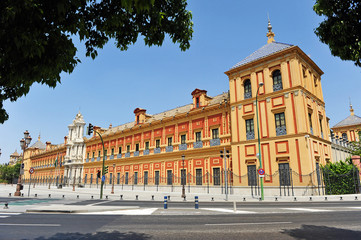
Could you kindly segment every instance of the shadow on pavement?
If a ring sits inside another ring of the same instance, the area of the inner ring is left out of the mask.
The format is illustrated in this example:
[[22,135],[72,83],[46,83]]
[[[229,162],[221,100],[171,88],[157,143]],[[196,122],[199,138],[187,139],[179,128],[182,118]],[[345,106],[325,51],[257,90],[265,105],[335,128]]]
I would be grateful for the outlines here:
[[122,233],[117,231],[112,231],[114,232],[98,232],[94,234],[90,233],[57,233],[54,235],[48,238],[42,237],[35,238],[35,240],[80,240],[78,239],[85,240],[93,240],[104,239],[121,240],[126,239],[137,240],[150,239],[153,237],[147,234],[130,232],[126,233]]
[[324,226],[306,225],[302,225],[302,227],[301,228],[284,230],[280,233],[286,234],[296,239],[302,239],[309,240],[318,239],[316,240],[323,239],[360,239],[361,233],[361,231],[356,231],[331,227]]

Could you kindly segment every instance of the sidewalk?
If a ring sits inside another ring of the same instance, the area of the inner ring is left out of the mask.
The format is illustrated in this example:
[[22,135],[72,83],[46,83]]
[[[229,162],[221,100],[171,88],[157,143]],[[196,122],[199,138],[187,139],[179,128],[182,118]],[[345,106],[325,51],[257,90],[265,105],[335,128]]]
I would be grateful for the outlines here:
[[[65,187],[58,189],[53,185],[49,190],[47,186],[30,186],[30,194],[28,199],[29,185],[25,185],[22,191],[23,197],[14,197],[16,185],[11,186],[11,184],[6,185],[0,184],[0,212],[37,212],[60,213],[79,213],[126,210],[136,210],[140,207],[128,206],[130,207],[118,206],[114,207],[110,206],[98,206],[95,204],[85,205],[63,205],[88,200],[100,200],[100,188],[75,188],[74,192],[72,187]],[[122,190],[118,185],[114,190],[114,194],[111,194],[111,187],[107,187],[103,192],[103,200],[118,200],[163,201],[166,195],[169,202],[180,202],[184,200],[181,197],[181,192],[167,192]],[[264,202],[302,202],[347,201],[361,201],[361,194],[352,194],[348,195],[306,196],[279,196],[275,197],[265,196]],[[225,202],[226,197],[225,194],[198,194],[186,192],[186,200],[193,203],[197,195],[200,202]],[[228,202],[259,202],[259,197],[246,196],[228,195]],[[10,209],[4,209],[4,205],[7,201]],[[198,213],[203,210],[199,209]],[[158,208],[162,208],[161,204]],[[170,212],[176,210],[172,209]]]

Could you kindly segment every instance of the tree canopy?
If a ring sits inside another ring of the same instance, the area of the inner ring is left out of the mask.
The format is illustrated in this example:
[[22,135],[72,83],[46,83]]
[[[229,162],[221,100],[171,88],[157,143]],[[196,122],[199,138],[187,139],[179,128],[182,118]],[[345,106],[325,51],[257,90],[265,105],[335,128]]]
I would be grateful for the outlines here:
[[166,35],[184,51],[189,48],[193,32],[192,13],[186,9],[187,5],[186,0],[121,0],[117,1],[103,0],[1,0],[0,5],[0,123],[4,123],[9,117],[3,106],[5,100],[15,101],[20,97],[28,93],[32,84],[36,82],[54,88],[61,82],[60,73],[64,72],[71,73],[80,61],[76,54],[77,50],[71,38],[78,37],[86,46],[86,56],[94,58],[98,55],[97,50],[102,48],[110,39],[114,39],[117,48],[123,51],[127,50],[128,46],[135,43],[139,35],[143,36],[145,44],[149,46],[156,45],[161,46]]
[[314,7],[314,11],[320,16],[324,16],[325,18],[315,30],[315,32],[322,42],[328,45],[331,51],[332,55],[340,57],[343,60],[349,60],[353,61],[355,65],[361,67],[361,0],[316,0]]

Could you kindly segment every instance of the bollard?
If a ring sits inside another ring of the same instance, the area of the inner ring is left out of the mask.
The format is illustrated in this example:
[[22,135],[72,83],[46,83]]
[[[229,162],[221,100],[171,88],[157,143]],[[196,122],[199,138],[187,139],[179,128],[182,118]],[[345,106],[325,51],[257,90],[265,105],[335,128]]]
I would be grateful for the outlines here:
[[237,211],[236,202],[235,200],[233,203],[233,211],[236,212]]
[[343,197],[341,195],[340,200],[343,200]]
[[167,196],[164,196],[164,209],[167,209],[168,207]]
[[211,201],[214,201],[214,197],[213,198],[212,196]]
[[170,201],[170,196],[168,196],[168,201]]
[[37,194],[33,195],[36,197],[37,197]]
[[198,209],[199,207],[199,205],[198,196],[195,196],[195,209]]
[[329,200],[327,199],[329,198],[325,197],[325,201]]
[[152,200],[154,200],[154,195],[152,195]]
[[24,197],[24,193],[22,193],[21,196]]
[[183,201],[186,201],[186,196],[184,196],[183,199]]
[[123,195],[120,195],[120,200],[123,200]]
[[106,195],[106,200],[108,200],[108,195]]
[[79,195],[77,195],[77,199],[79,199]]
[[6,201],[4,208],[4,209],[8,209],[8,203]]
[[51,198],[51,194],[48,194],[48,198]]
[[62,198],[65,198],[65,195],[62,195]]
[[259,201],[262,201],[262,198],[259,198]]
[[298,198],[294,197],[294,201],[297,201],[297,199]]
[[355,196],[355,200],[358,200],[357,196]]
[[136,195],[136,200],[138,200],[138,195]]
[[243,197],[243,201],[246,201],[246,199],[247,198]]
[[91,199],[94,199],[93,195],[92,197],[91,195]]
[[309,197],[309,201],[312,201],[312,197]]
[[278,201],[278,199],[279,198],[275,197],[275,201]]
[[9,197],[11,197],[11,193],[9,193]]

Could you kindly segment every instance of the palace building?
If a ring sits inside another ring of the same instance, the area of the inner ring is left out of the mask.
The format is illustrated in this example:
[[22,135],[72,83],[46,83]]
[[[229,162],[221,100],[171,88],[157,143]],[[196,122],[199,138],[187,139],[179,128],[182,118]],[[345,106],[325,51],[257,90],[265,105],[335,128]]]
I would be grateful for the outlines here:
[[[234,194],[252,189],[252,194],[259,194],[257,190],[260,184],[258,170],[261,165],[265,172],[264,179],[265,195],[320,194],[319,186],[323,184],[319,166],[331,161],[331,149],[329,121],[326,115],[321,82],[322,71],[309,56],[296,46],[275,41],[270,22],[267,35],[268,43],[236,64],[225,72],[229,82],[229,92],[209,97],[206,90],[196,89],[191,93],[190,103],[158,114],[149,115],[146,109],[138,108],[134,109],[134,121],[114,127],[110,124],[109,128],[94,127],[95,131],[102,135],[102,139],[96,133],[88,139],[83,137],[85,123],[80,112],[69,128],[69,134],[64,144],[53,148],[49,145],[45,150],[31,155],[30,163],[40,169],[39,174],[47,178],[54,176],[56,169],[54,162],[60,155],[64,159],[58,173],[63,183],[97,184],[100,180],[97,175],[102,169],[103,157],[108,168],[105,183],[137,186],[170,187],[191,186],[199,191],[210,186],[223,192],[223,186],[231,187]],[[350,138],[353,136],[350,129]],[[104,157],[102,141],[104,145]]]
[[354,109],[352,108],[352,104],[350,104],[350,116],[349,116],[343,120],[332,127],[333,133],[336,137],[341,139],[341,138],[347,141],[353,142],[357,142],[360,141],[361,129],[361,117],[358,116],[354,114]]

